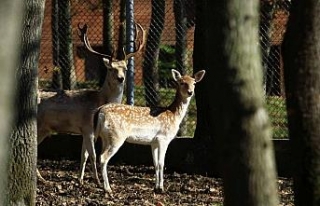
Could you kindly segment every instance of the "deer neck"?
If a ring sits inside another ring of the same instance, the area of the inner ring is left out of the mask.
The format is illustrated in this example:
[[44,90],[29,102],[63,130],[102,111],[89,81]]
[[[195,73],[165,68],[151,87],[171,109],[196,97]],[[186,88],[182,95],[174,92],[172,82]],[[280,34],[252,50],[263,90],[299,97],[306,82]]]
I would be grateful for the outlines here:
[[171,105],[168,108],[170,111],[174,113],[176,117],[178,117],[179,122],[181,122],[185,115],[187,111],[188,107],[190,103],[191,97],[186,98],[182,97],[180,93],[177,91],[175,98]]
[[122,83],[116,82],[118,83],[113,83],[109,81],[106,79],[99,92],[100,101],[102,101],[104,105],[104,103],[121,103],[123,95],[124,82]]

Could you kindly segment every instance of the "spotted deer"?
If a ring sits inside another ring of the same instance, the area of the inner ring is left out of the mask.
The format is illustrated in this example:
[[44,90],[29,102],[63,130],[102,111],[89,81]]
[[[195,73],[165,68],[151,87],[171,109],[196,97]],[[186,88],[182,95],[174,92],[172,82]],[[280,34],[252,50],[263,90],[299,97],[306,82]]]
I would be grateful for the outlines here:
[[182,76],[179,72],[173,69],[172,74],[173,78],[177,83],[175,99],[173,101],[168,107],[153,109],[146,107],[133,106],[121,104],[109,104],[101,106],[94,115],[94,124],[96,137],[100,136],[102,140],[102,148],[100,160],[101,162],[101,169],[103,180],[103,186],[105,191],[110,194],[112,191],[110,187],[107,172],[107,165],[109,161],[124,143],[126,141],[130,143],[146,145],[151,145],[154,166],[155,168],[155,191],[160,192],[164,191],[163,184],[163,174],[165,154],[169,144],[176,136],[179,126],[187,111],[191,99],[194,94],[195,84],[201,81],[204,76],[205,72],[204,70],[198,71],[193,77],[186,75]]
[[[100,106],[107,103],[121,103],[123,95],[127,66],[127,60],[142,50],[145,43],[146,36],[145,31],[140,24],[136,24],[136,37],[135,41],[138,41],[137,47],[134,52],[126,54],[123,49],[124,55],[124,59],[116,59],[111,56],[93,50],[87,36],[87,26],[86,24],[81,28],[79,24],[80,37],[88,51],[103,58],[102,59],[107,70],[104,82],[100,90],[73,90],[57,92],[40,92],[40,100],[38,106],[37,124],[38,128],[38,145],[48,136],[53,132],[60,133],[68,133],[81,134],[83,137],[79,182],[83,183],[84,172],[87,159],[90,157],[95,178],[98,184],[100,184],[96,166],[96,155],[94,147],[94,143],[95,141],[92,121],[94,110]],[[142,40],[137,40],[138,36],[139,36],[138,29],[142,31]],[[37,173],[40,180],[45,181],[40,174],[40,173],[37,169]]]

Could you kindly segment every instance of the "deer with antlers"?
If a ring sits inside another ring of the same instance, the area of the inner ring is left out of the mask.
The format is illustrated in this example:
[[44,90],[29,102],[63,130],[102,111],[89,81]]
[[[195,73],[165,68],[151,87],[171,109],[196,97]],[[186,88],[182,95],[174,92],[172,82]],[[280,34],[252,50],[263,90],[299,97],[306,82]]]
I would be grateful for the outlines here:
[[[94,111],[100,106],[107,103],[121,103],[123,94],[127,67],[127,60],[141,51],[145,43],[146,36],[145,31],[140,24],[136,24],[136,37],[135,41],[138,41],[138,45],[134,52],[126,54],[123,48],[124,55],[124,59],[116,59],[112,56],[100,53],[92,49],[87,36],[87,26],[86,24],[81,28],[79,24],[80,37],[88,51],[103,58],[102,59],[107,70],[104,82],[100,90],[79,90],[56,92],[40,92],[40,98],[41,100],[38,106],[37,124],[38,128],[38,145],[48,136],[53,132],[60,133],[66,133],[81,134],[83,138],[81,157],[80,173],[79,180],[82,185],[83,182],[84,172],[87,159],[89,156],[92,163],[92,169],[94,173],[94,177],[99,185],[100,183],[97,172],[96,163],[96,155],[94,147],[95,139],[92,121]],[[137,40],[139,35],[138,28],[142,31],[142,40]],[[40,173],[37,169],[37,173],[40,180],[45,181],[40,174]]]
[[164,190],[163,185],[163,174],[165,154],[169,144],[175,137],[178,131],[179,126],[187,111],[191,99],[194,94],[195,84],[201,81],[204,76],[205,72],[204,70],[198,71],[193,77],[186,75],[182,76],[179,72],[173,69],[172,72],[173,78],[177,84],[176,95],[171,105],[166,108],[157,108],[154,110],[148,107],[142,107],[119,104],[109,104],[101,106],[94,115],[94,119],[95,135],[102,138],[101,166],[103,181],[103,186],[106,192],[110,194],[112,193],[107,176],[107,165],[109,161],[122,145],[126,141],[130,143],[146,145],[151,145],[154,166],[155,168],[155,180],[156,178],[155,190],[161,192]]

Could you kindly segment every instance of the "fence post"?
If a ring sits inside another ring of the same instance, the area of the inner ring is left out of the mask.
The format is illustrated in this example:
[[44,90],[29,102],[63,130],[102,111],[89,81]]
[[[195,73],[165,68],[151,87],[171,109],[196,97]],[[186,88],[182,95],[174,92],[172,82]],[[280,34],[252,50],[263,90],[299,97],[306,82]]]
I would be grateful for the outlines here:
[[[135,51],[134,50],[135,27],[134,22],[134,0],[127,0],[126,3],[126,43],[127,41],[126,47],[127,53]],[[128,59],[128,63],[127,68],[128,68],[127,75],[127,90],[126,94],[127,100],[127,104],[132,105],[134,104],[134,61],[133,57],[132,57]]]

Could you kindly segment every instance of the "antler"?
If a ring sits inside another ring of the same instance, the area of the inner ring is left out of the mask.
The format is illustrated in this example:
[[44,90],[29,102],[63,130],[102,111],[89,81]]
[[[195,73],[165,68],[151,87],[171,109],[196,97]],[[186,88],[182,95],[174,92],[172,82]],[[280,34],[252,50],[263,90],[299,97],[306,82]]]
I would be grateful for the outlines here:
[[[138,50],[136,47],[134,52],[129,52],[131,53],[126,54],[125,50],[123,47],[124,59],[124,60],[128,60],[129,58],[134,56],[136,53],[140,52],[145,44],[146,40],[146,32],[140,24],[136,23],[135,26],[135,38],[134,42],[138,41]],[[92,53],[109,59],[110,59],[111,62],[113,58],[113,53],[112,55],[108,55],[95,51],[91,46],[87,36],[87,31],[88,27],[85,23],[83,27],[80,27],[80,22],[78,25],[78,28],[80,32],[80,34],[78,34],[80,38],[85,45],[88,50]],[[142,40],[137,40],[137,39],[139,35],[139,28],[142,32]]]
[[78,34],[78,35],[83,43],[84,43],[87,49],[92,53],[109,59],[112,59],[112,56],[101,53],[94,50],[93,49],[91,46],[87,36],[87,31],[88,27],[87,24],[84,24],[84,25],[81,29],[80,24],[79,22],[78,27],[78,28],[80,32],[80,34]]
[[135,31],[135,38],[134,42],[136,42],[139,35],[138,26],[139,28],[142,32],[142,40],[138,40],[138,49],[135,48],[135,51],[127,54],[126,53],[123,47],[123,50],[125,58],[125,60],[127,60],[131,57],[133,57],[136,53],[140,52],[145,44],[146,38],[146,32],[140,24],[136,23],[135,26],[136,26]]

